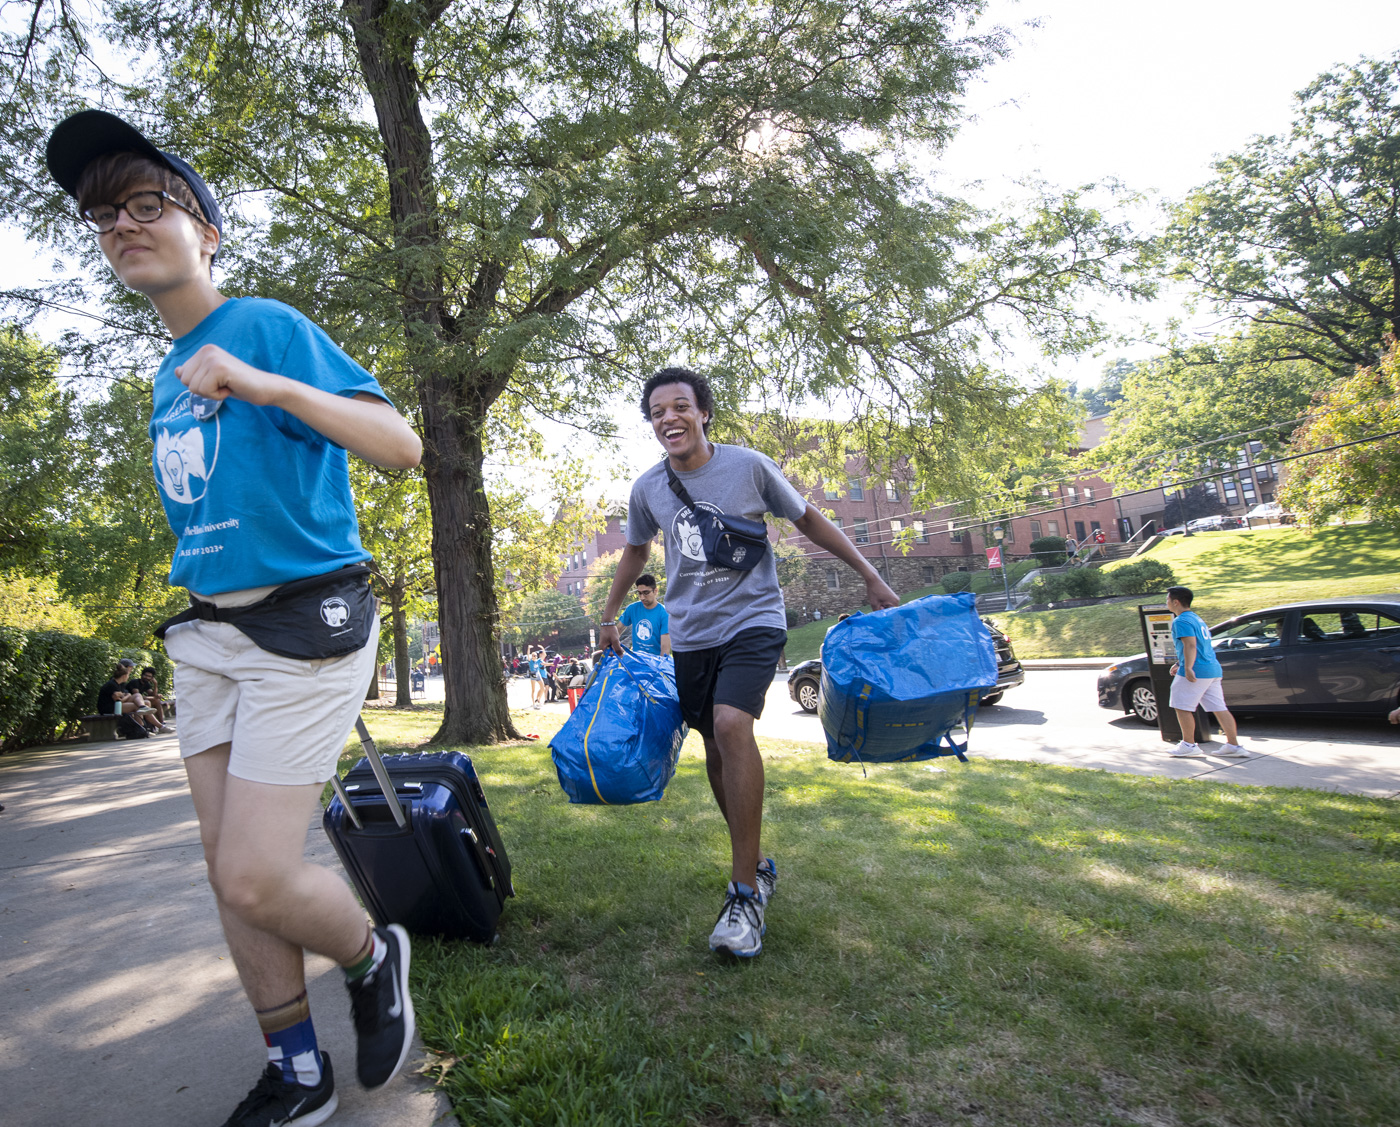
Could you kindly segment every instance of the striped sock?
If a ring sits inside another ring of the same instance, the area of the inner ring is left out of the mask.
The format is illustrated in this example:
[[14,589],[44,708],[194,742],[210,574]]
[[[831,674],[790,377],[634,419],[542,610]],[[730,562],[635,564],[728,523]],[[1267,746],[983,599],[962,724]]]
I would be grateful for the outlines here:
[[320,1083],[322,1072],[321,1059],[310,1013],[307,995],[304,990],[297,998],[271,1009],[255,1011],[266,1042],[269,1062],[277,1064],[285,1080],[312,1087]]
[[387,944],[371,929],[364,948],[352,963],[342,968],[347,982],[357,981],[378,967],[382,962],[387,952]]

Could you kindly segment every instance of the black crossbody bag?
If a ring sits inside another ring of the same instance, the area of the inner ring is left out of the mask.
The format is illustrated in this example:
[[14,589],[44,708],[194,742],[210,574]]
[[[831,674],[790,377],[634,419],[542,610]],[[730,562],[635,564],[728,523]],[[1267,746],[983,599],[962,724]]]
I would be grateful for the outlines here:
[[756,567],[770,548],[765,522],[701,509],[693,500],[675,473],[667,458],[664,464],[671,490],[694,517],[701,537],[703,554],[709,563],[736,570],[747,571]]
[[356,564],[326,574],[314,576],[281,585],[253,605],[226,609],[191,597],[191,607],[158,625],[152,633],[162,641],[170,627],[195,620],[227,623],[236,627],[263,650],[297,660],[319,660],[343,656],[363,648],[369,639],[378,604],[368,584],[370,569],[366,564]]

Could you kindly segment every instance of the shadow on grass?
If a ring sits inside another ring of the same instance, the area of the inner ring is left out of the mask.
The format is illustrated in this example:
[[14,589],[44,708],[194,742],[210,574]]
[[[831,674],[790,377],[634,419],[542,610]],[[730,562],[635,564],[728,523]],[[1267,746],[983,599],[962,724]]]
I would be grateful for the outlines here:
[[869,779],[792,744],[769,747],[764,848],[778,859],[780,877],[762,957],[749,964],[716,959],[705,946],[727,872],[728,839],[705,782],[702,759],[689,747],[662,803],[623,808],[568,806],[543,746],[477,749],[473,752],[514,863],[517,887],[495,948],[423,943],[414,978],[425,1041],[442,1056],[445,1082],[463,1123],[852,1122],[1106,1123],[1357,1124],[1386,1122],[1400,1046],[1397,934],[1400,833],[1395,804],[1357,796],[1243,788],[1007,762],[873,768]]

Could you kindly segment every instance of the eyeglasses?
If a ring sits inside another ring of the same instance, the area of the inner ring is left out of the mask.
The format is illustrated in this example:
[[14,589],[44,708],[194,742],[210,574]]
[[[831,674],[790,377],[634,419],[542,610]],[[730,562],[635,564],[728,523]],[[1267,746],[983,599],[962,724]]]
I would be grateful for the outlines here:
[[164,191],[145,190],[134,193],[121,202],[110,204],[99,204],[83,210],[79,215],[88,227],[98,233],[107,233],[115,228],[119,211],[125,210],[131,219],[142,224],[153,223],[162,216],[165,200],[193,216],[203,224],[205,219],[195,210]]

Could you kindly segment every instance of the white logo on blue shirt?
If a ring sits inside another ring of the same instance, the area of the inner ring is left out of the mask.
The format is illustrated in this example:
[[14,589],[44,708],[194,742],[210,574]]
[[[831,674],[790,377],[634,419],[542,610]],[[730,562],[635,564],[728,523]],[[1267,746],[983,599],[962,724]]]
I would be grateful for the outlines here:
[[161,420],[155,443],[155,460],[158,481],[165,495],[177,503],[192,504],[203,498],[217,462],[221,430],[218,415],[212,418],[213,450],[206,448],[207,428],[195,420],[190,408],[191,394],[185,391],[177,399]]
[[645,619],[641,619],[635,623],[633,629],[638,641],[650,641],[653,634],[653,629],[649,620]]

